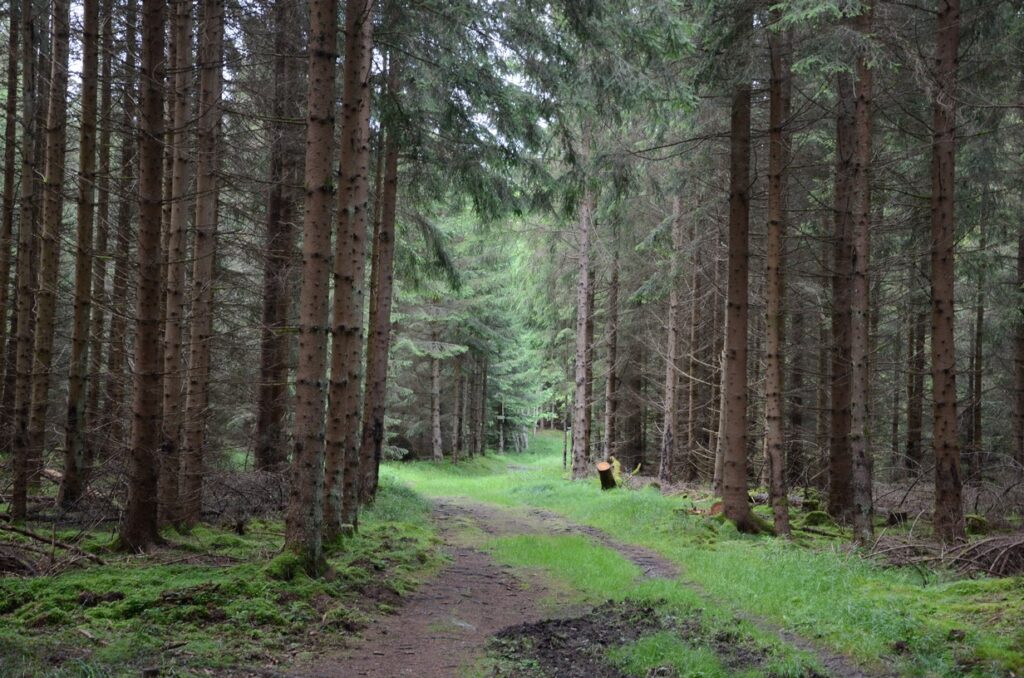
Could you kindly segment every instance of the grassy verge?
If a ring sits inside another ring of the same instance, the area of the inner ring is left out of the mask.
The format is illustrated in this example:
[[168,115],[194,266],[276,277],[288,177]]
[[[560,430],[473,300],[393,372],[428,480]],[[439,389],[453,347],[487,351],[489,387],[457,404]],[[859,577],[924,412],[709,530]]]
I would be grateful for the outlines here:
[[[656,490],[601,492],[594,482],[567,483],[561,467],[561,437],[541,434],[526,455],[478,458],[458,465],[424,463],[388,465],[384,474],[430,496],[460,496],[507,506],[535,506],[553,510],[579,523],[596,526],[622,541],[647,546],[680,565],[684,580],[700,587],[727,612],[738,610],[759,616],[869,663],[885,659],[907,676],[1007,676],[1024,672],[1024,578],[958,580],[944,573],[881,567],[849,552],[844,542],[818,539],[792,544],[778,539],[740,535],[730,525],[687,513],[690,501],[677,497],[664,497]],[[553,568],[571,569],[559,564],[559,552],[545,556]]]
[[[251,523],[245,535],[203,527],[186,537],[172,533],[165,535],[174,545],[149,557],[106,557],[108,564],[45,577],[0,580],[0,663],[2,676],[137,675],[140,668],[158,667],[163,675],[193,675],[196,669],[267,665],[300,657],[305,652],[338,642],[377,612],[386,611],[438,563],[437,543],[424,501],[407,488],[385,481],[375,506],[363,516],[361,533],[345,542],[328,557],[334,575],[319,581],[300,575],[284,579],[272,564],[283,543],[283,528],[278,522]],[[85,541],[88,547],[97,551],[110,541],[110,534],[95,534]]]

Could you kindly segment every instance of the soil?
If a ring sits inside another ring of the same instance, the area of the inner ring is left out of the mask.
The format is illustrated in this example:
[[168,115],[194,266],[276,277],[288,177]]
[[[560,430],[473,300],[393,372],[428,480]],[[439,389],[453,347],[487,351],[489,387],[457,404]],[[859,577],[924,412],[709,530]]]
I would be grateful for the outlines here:
[[[676,565],[648,549],[618,542],[596,528],[573,524],[557,514],[538,509],[508,509],[456,499],[436,501],[434,513],[449,561],[436,576],[412,594],[392,614],[375,621],[348,650],[318,657],[310,664],[294,668],[285,675],[346,678],[457,677],[488,655],[491,661],[487,675],[521,678],[618,678],[624,675],[603,659],[607,648],[659,630],[672,630],[685,639],[713,650],[727,667],[735,670],[756,669],[764,660],[763,650],[744,644],[730,634],[709,635],[703,632],[697,619],[663,619],[651,608],[629,601],[608,603],[589,610],[582,608],[535,574],[501,565],[475,545],[470,532],[476,530],[493,537],[521,534],[583,534],[633,561],[647,578],[674,578],[681,573]],[[744,614],[743,619],[778,635],[785,642],[816,655],[831,677],[856,678],[883,675],[867,672],[847,657],[824,650],[817,645],[758,618]],[[671,672],[653,674],[671,676]]]

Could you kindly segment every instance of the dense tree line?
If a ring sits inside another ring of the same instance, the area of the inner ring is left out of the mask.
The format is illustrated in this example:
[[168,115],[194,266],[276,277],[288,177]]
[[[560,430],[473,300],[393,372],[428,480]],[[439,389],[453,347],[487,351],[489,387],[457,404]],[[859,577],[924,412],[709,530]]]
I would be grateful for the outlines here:
[[767,529],[750,511],[747,492],[758,482],[768,488],[776,533],[789,533],[787,498],[795,486],[826,489],[830,514],[853,525],[857,542],[872,540],[875,485],[919,475],[935,482],[935,534],[947,542],[964,538],[963,485],[1000,481],[1024,469],[1024,324],[1020,317],[1024,235],[1021,230],[1020,39],[1024,18],[1016,3],[940,0],[923,7],[875,0],[823,2],[461,2],[148,0],[16,1],[5,14],[4,161],[0,247],[0,340],[5,498],[16,521],[41,502],[40,483],[57,466],[61,511],[81,512],[100,487],[119,513],[121,546],[146,550],[169,525],[185,531],[203,520],[204,483],[240,449],[253,468],[288,482],[287,545],[311,572],[320,568],[322,546],[357,528],[359,507],[373,500],[382,458],[417,455],[454,461],[492,449],[522,449],[530,427],[560,426],[574,479],[586,477],[596,459],[611,456],[661,482],[713,482],[729,518],[746,531]]

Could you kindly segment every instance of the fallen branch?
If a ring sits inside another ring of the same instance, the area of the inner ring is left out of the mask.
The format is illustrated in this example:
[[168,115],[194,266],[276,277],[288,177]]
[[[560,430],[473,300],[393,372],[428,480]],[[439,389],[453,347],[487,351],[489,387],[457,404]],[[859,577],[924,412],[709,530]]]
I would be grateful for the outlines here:
[[0,525],[0,530],[18,534],[38,541],[47,544],[53,545],[82,556],[100,565],[106,565],[105,561],[99,557],[71,544],[59,541],[53,538],[49,538],[24,529],[8,525]]

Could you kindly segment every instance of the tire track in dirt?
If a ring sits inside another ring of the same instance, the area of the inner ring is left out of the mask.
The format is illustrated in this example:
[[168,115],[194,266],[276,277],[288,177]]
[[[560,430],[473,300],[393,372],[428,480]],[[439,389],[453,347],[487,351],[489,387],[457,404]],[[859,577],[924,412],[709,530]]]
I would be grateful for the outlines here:
[[[498,564],[489,554],[473,546],[466,531],[476,529],[491,537],[531,534],[552,535],[579,534],[621,554],[639,567],[645,578],[677,579],[681,573],[679,566],[648,548],[619,542],[597,528],[576,524],[555,513],[538,508],[512,509],[455,498],[436,499],[433,513],[450,562],[433,578],[408,597],[395,613],[375,621],[348,650],[318,658],[312,664],[294,669],[289,675],[323,678],[398,678],[405,675],[426,678],[454,677],[484,655],[489,639],[506,629],[552,619],[551,600],[558,602],[559,618],[570,619],[585,613],[585,609],[561,599],[538,575]],[[736,621],[745,621],[816,657],[831,677],[840,678],[877,678],[896,674],[871,672],[844,655],[829,650],[778,625],[747,613],[735,613]],[[695,583],[679,581],[713,605],[722,605]]]

